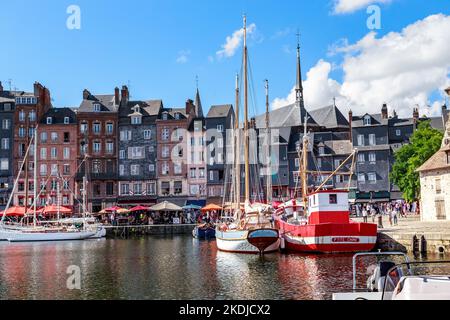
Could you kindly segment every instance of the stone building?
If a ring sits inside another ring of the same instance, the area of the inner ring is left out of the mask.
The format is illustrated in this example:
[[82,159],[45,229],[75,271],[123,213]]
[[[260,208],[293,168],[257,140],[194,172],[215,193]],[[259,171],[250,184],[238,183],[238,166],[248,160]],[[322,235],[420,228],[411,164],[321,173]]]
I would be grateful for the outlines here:
[[75,178],[77,173],[77,142],[78,126],[75,112],[69,108],[51,108],[48,112],[44,114],[40,122],[38,130],[38,162],[39,195],[38,206],[44,206],[48,204],[58,204],[75,210],[80,207],[74,202],[76,198]]
[[123,86],[120,93],[119,88],[115,88],[114,94],[98,95],[91,94],[88,90],[83,90],[83,99],[77,111],[78,131],[78,155],[79,171],[77,175],[77,191],[82,188],[83,177],[87,178],[87,194],[88,210],[95,213],[100,211],[105,208],[116,205],[118,193],[117,183],[118,177],[117,159],[118,152],[117,148],[118,124],[118,108],[122,100],[125,105],[127,103],[129,95],[127,86]]
[[13,155],[12,150],[14,149],[13,145],[14,139],[14,120],[15,100],[13,95],[9,91],[5,91],[0,81],[0,160],[0,210],[4,209],[8,201],[13,185]]
[[130,101],[122,99],[119,109],[119,156],[118,160],[119,178],[118,186],[119,192],[119,205],[126,206],[146,205],[150,206],[157,203],[157,187],[156,174],[157,166],[156,162],[157,156],[157,136],[156,121],[162,110],[163,104],[162,100]]
[[441,149],[435,154],[417,170],[420,174],[421,196],[421,220],[424,221],[450,220],[450,120],[446,124],[446,129]]
[[187,156],[186,152],[187,148],[187,133],[188,127],[191,121],[195,116],[195,107],[192,100],[187,100],[185,108],[166,108],[162,109],[160,116],[156,121],[157,143],[157,159],[158,201],[162,201],[166,200],[174,203],[180,206],[184,206],[188,198],[187,169],[187,163],[186,165]]
[[[34,85],[34,92],[14,91],[10,91],[15,100],[14,125],[13,158],[13,177],[17,176],[23,163],[26,152],[34,135],[36,127],[44,115],[52,108],[50,91],[39,83],[37,81]],[[34,201],[34,159],[33,148],[30,148],[29,156],[25,161],[29,164],[22,166],[25,168],[21,172],[17,188],[14,193],[13,205],[32,205]],[[24,200],[28,198],[28,201]]]

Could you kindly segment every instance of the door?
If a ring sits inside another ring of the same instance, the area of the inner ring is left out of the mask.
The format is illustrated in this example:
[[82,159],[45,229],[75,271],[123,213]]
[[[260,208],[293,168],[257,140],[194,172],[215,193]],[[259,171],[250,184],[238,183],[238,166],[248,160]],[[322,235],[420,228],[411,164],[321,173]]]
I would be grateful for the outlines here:
[[443,200],[436,200],[435,202],[436,212],[436,216],[437,220],[446,220],[445,203],[445,201]]

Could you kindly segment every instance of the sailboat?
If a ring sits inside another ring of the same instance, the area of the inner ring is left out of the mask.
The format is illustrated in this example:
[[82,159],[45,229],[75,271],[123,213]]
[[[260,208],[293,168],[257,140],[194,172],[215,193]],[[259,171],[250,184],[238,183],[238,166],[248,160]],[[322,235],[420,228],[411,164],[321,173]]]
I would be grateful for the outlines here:
[[[37,192],[38,188],[37,181],[37,126],[32,139],[25,155],[25,159],[28,157],[31,146],[33,144],[34,156],[34,182],[33,223],[31,226],[14,225],[7,225],[4,223],[6,214],[3,215],[0,225],[0,238],[12,242],[24,242],[47,241],[83,240],[92,237],[96,233],[85,228],[80,230],[73,225],[65,226],[38,226],[37,222],[37,200],[38,196]],[[5,212],[6,212],[10,205],[19,180],[20,174],[23,168],[23,163],[14,184]],[[27,205],[25,208],[27,212]]]
[[237,75],[236,80],[236,101],[234,137],[234,171],[233,180],[235,197],[232,206],[234,209],[235,222],[230,224],[223,224],[216,227],[216,241],[218,249],[222,251],[240,253],[265,253],[277,251],[279,248],[280,240],[278,230],[274,228],[270,219],[272,213],[270,206],[262,203],[250,203],[250,174],[249,151],[249,132],[248,109],[248,66],[247,43],[246,39],[247,35],[246,18],[244,15],[244,44],[243,48],[244,94],[244,151],[245,183],[245,201],[242,209],[241,203],[240,184],[241,186],[240,143],[239,102],[239,79]]

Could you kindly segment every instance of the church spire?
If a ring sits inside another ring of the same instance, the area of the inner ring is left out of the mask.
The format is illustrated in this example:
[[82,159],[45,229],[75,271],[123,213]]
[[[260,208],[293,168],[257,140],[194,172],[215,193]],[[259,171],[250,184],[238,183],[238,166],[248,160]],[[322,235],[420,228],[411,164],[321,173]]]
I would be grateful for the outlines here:
[[302,109],[304,106],[303,88],[301,71],[301,67],[300,46],[300,42],[299,37],[300,39],[300,33],[297,33],[297,69],[296,86],[296,90],[295,88],[296,94],[296,103],[299,104]]
[[201,101],[198,84],[198,76],[196,76],[196,88],[197,86],[196,92],[195,103],[194,101],[195,108],[195,112],[197,117],[203,117],[203,113]]

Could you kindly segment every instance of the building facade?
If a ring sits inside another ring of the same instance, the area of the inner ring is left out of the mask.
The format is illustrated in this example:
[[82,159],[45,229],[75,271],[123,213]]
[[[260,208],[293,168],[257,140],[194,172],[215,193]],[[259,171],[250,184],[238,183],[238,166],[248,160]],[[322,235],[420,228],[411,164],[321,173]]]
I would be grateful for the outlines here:
[[76,192],[75,179],[77,172],[77,142],[78,126],[75,112],[69,108],[51,108],[48,112],[44,114],[40,122],[38,130],[38,156],[37,156],[39,187],[39,194],[38,205],[42,206],[54,204],[67,207],[75,211],[75,210],[81,207],[74,201],[77,197]]
[[79,168],[77,176],[77,191],[81,190],[84,176],[87,181],[87,193],[88,211],[96,213],[106,208],[117,204],[118,188],[118,150],[117,146],[118,126],[118,110],[121,100],[128,100],[128,88],[124,85],[120,93],[119,88],[115,88],[114,94],[100,95],[91,94],[88,90],[84,90],[83,95],[83,99],[77,111],[78,133],[78,164]]
[[156,121],[162,110],[163,104],[162,100],[134,101],[127,101],[123,97],[119,109],[119,156],[118,160],[119,178],[119,205],[133,206],[140,205],[152,205],[157,203],[157,182],[156,178],[157,174],[157,132]]
[[[39,83],[34,84],[34,92],[15,91],[11,93],[15,99],[14,126],[13,159],[14,163],[13,168],[13,176],[16,177],[20,173],[17,189],[15,190],[13,204],[16,205],[24,205],[31,206],[34,202],[34,167],[35,161],[34,148],[30,146],[37,126],[40,122],[42,118],[52,107],[51,102],[50,91]],[[24,156],[29,148],[29,153],[27,158]]]
[[0,210],[4,209],[8,202],[14,181],[13,174],[13,155],[12,150],[14,150],[13,141],[14,143],[14,120],[15,100],[9,91],[5,91],[0,81],[0,144]]
[[189,195],[187,179],[187,134],[189,125],[191,121],[195,116],[195,107],[192,100],[187,100],[185,108],[166,108],[162,109],[160,117],[156,120],[157,142],[157,167],[158,189],[158,201],[162,201],[166,200],[184,207]]

